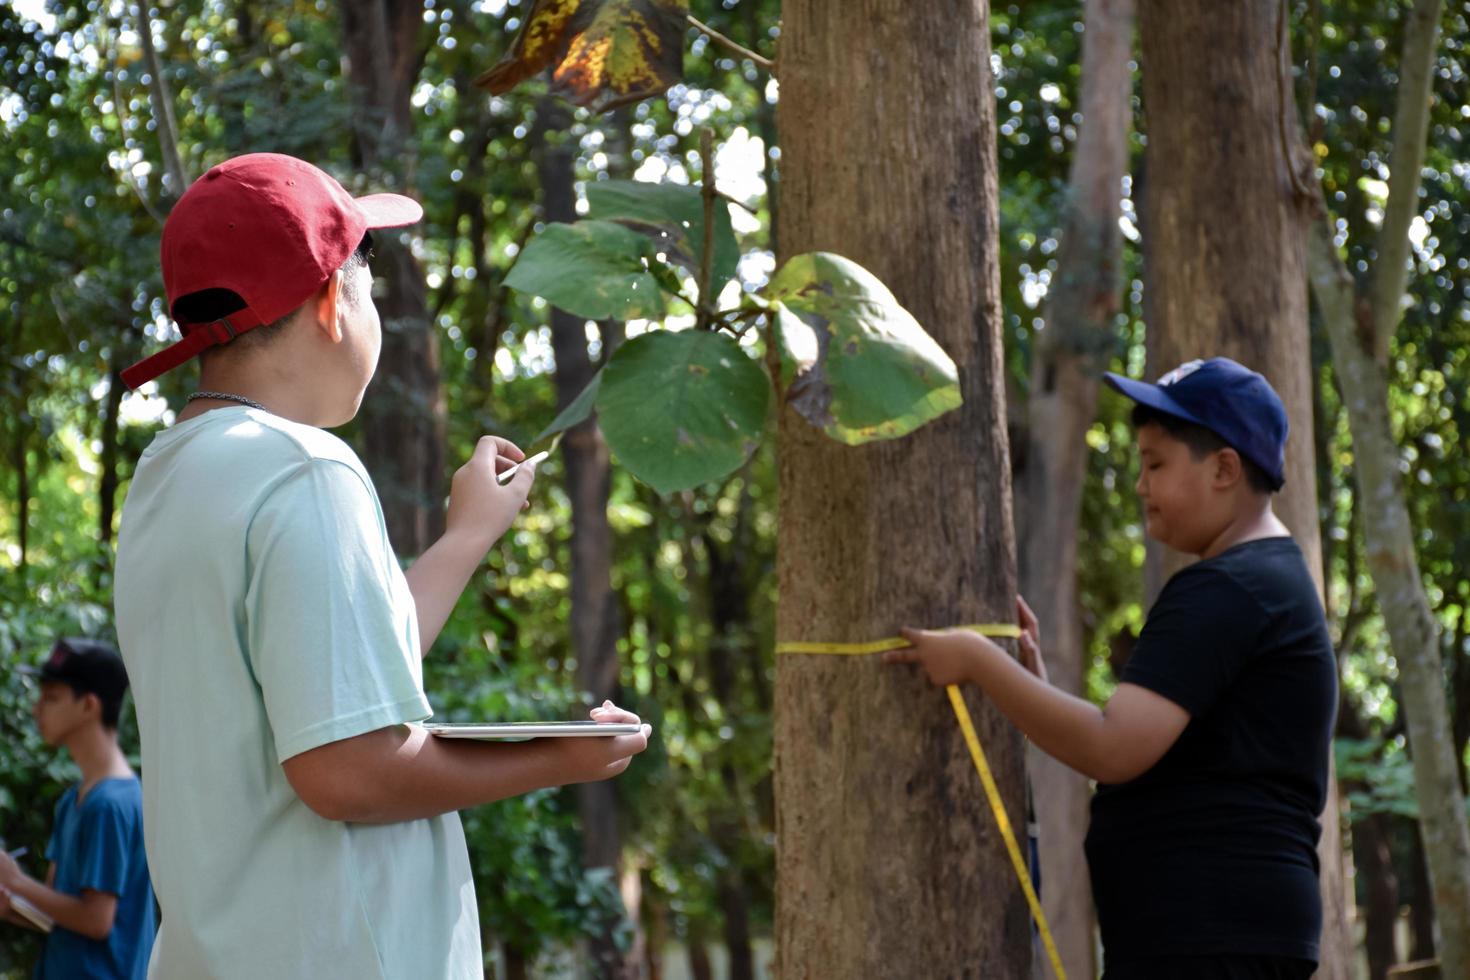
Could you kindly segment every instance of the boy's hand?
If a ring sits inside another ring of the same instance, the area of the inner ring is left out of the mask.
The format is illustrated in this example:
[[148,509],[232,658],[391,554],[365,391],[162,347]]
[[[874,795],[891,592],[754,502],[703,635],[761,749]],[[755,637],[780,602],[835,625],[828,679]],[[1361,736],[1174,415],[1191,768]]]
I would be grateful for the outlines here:
[[1006,653],[986,638],[970,631],[960,630],[931,631],[905,628],[899,632],[912,645],[908,648],[887,651],[882,655],[886,664],[916,663],[922,667],[931,683],[937,686],[964,683],[974,678],[979,660],[992,650],[1003,657]]
[[[16,883],[24,878],[25,874],[14,859],[7,853],[0,851],[0,888],[8,889],[13,888]],[[8,894],[6,903],[8,908]]]
[[[559,739],[557,748],[562,754],[568,782],[590,782],[603,780],[620,774],[627,768],[633,756],[647,749],[651,726],[642,723],[640,733],[633,735]],[[600,723],[640,723],[640,717],[605,700],[603,705],[593,708],[590,714],[593,720]]]
[[486,435],[480,439],[471,458],[457,470],[452,480],[449,505],[446,516],[446,533],[466,537],[484,545],[486,550],[508,530],[518,511],[524,508],[534,479],[534,466],[522,466],[506,485],[497,482],[497,473],[525,459],[525,453],[506,439]]
[[1039,623],[1036,616],[1024,599],[1017,595],[1018,623],[1023,631],[1019,639],[1020,663],[1044,682],[1049,682],[1045,664],[1041,654],[1039,639]]

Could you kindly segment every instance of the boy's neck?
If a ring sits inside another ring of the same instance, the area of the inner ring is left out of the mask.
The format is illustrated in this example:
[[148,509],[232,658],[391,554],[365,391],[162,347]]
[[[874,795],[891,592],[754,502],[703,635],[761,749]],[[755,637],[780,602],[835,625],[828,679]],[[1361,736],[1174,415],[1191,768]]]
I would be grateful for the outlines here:
[[1290,531],[1274,513],[1270,498],[1260,501],[1252,500],[1238,510],[1232,519],[1198,556],[1201,560],[1212,558],[1237,545],[1258,539],[1290,536]]
[[132,776],[132,771],[117,742],[116,732],[96,723],[75,733],[66,743],[66,747],[81,772],[83,786],[89,788],[101,779]]

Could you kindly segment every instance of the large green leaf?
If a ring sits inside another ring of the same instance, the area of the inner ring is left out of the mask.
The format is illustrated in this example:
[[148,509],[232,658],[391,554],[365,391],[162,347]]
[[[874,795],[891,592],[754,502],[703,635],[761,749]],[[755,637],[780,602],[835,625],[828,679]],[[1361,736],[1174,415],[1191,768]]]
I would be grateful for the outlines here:
[[761,436],[769,406],[770,386],[764,370],[727,334],[697,330],[673,331],[655,330],[625,342],[608,360],[596,401],[600,424],[610,448],[633,474],[662,494],[689,488],[726,475],[744,462]]
[[505,279],[506,287],[540,296],[566,312],[591,319],[625,319],[662,316],[665,304],[657,281],[646,264],[653,259],[653,247],[647,238],[614,222],[588,220],[573,224],[551,223],[527,245]]
[[[655,249],[697,276],[704,247],[704,212],[702,192],[699,188],[687,185],[620,180],[590,182],[587,186],[588,214],[590,218],[617,221],[644,232],[654,241]],[[713,259],[711,281],[711,303],[735,275],[740,254],[731,221],[728,202],[720,198],[714,208]]]
[[852,445],[904,435],[962,404],[955,363],[873,274],[850,260],[831,253],[808,253],[791,258],[778,272],[766,289],[767,298],[779,304],[773,318],[780,350],[786,401],[801,415],[835,439]]
[[661,94],[682,77],[683,45],[687,26],[688,0],[536,0],[511,48],[496,65],[475,80],[495,94],[503,94],[547,67],[552,69],[553,90],[575,104],[601,111]]
[[599,370],[579,394],[557,415],[555,419],[532,440],[531,445],[539,444],[547,436],[563,432],[577,425],[589,417],[593,410],[600,387],[603,370]]

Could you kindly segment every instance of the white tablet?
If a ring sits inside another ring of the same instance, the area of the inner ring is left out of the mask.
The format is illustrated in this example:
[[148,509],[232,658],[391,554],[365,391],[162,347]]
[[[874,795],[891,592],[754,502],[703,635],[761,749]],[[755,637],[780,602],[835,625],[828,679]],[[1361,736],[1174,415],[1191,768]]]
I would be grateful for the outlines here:
[[541,737],[607,737],[640,733],[641,725],[633,723],[600,723],[589,721],[473,723],[461,724],[427,723],[422,727],[436,737],[488,740],[517,740]]

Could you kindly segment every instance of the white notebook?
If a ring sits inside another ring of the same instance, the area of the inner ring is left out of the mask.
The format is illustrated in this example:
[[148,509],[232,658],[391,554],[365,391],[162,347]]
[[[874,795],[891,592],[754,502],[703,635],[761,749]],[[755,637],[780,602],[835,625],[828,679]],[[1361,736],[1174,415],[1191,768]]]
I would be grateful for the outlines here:
[[53,930],[54,922],[51,917],[22,896],[11,893],[10,898],[10,903],[13,909],[42,931],[48,933]]
[[489,740],[519,740],[541,737],[606,737],[637,734],[642,726],[632,723],[601,723],[586,721],[557,721],[553,722],[519,722],[458,724],[424,723],[425,730],[438,737]]

